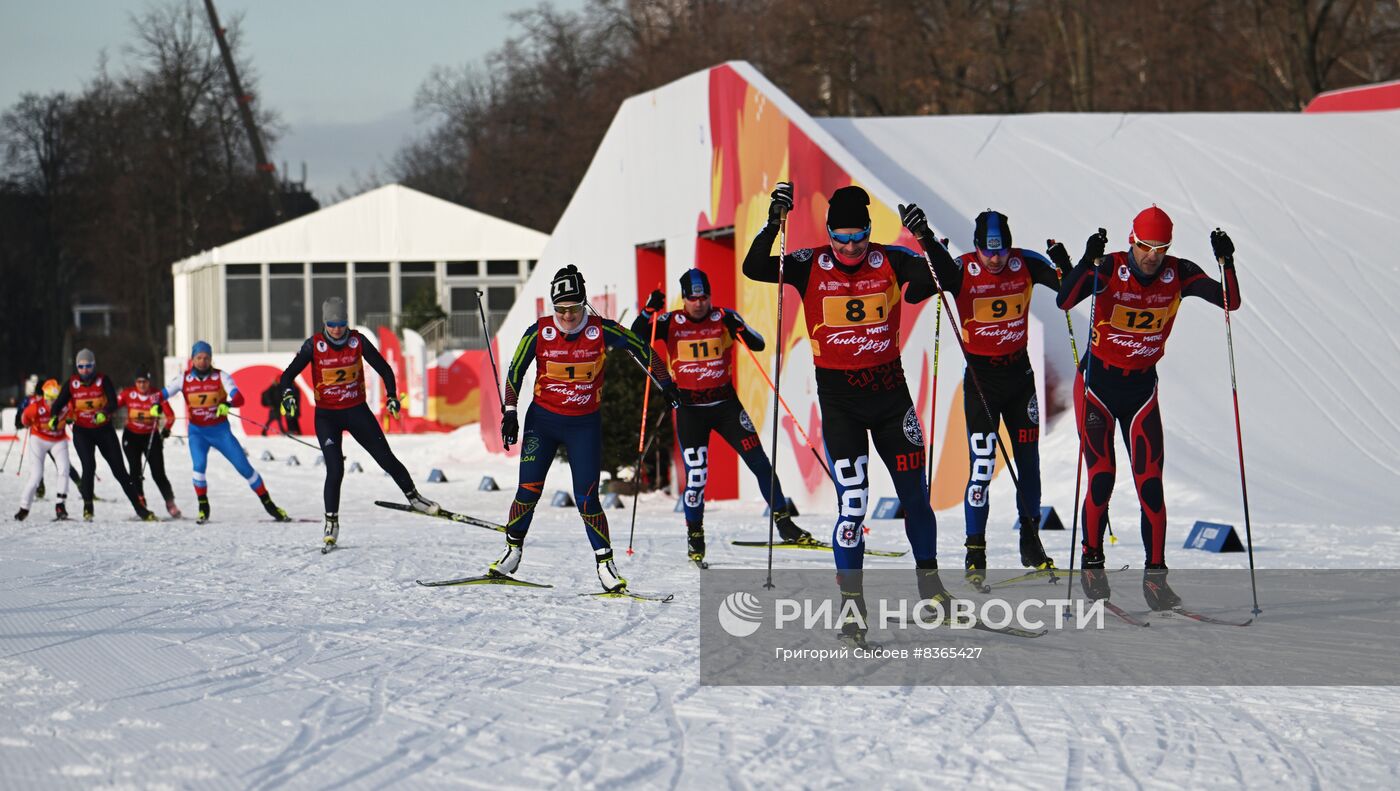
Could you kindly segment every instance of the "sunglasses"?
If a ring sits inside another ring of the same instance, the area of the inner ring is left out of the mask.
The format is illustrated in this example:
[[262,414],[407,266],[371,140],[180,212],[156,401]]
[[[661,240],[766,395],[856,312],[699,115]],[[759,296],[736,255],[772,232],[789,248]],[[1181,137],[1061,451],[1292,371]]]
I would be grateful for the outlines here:
[[89,370],[94,368],[96,366],[93,364],[77,364],[76,367],[79,370]]
[[708,299],[710,295],[706,294],[700,294],[702,295],[690,296],[685,296],[684,299],[689,302],[694,302],[703,300]]
[[1150,253],[1165,252],[1170,246],[1170,242],[1157,245],[1152,245],[1140,240],[1135,240],[1133,245],[1145,253]]
[[348,326],[348,323],[344,321],[329,321],[324,323],[326,327],[333,328],[343,328]]
[[554,308],[554,313],[562,315],[573,315],[582,313],[584,307],[580,305],[572,305],[564,306],[556,305]]
[[979,252],[984,256],[988,258],[992,258],[1003,257],[1007,255],[1007,251],[1005,248],[991,249],[978,248]]
[[854,233],[839,233],[828,227],[828,233],[831,240],[837,243],[844,244],[859,242],[868,239],[871,233],[871,227],[867,226],[863,229]]

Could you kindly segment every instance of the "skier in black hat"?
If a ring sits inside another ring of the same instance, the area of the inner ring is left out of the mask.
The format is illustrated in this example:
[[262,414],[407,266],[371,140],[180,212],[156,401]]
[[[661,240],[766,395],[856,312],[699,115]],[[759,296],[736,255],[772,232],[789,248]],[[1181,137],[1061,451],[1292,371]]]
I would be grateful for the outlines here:
[[507,449],[521,439],[517,405],[525,375],[532,362],[536,368],[533,399],[525,415],[518,488],[507,519],[506,546],[502,556],[490,565],[490,576],[507,577],[517,571],[523,556],[523,546],[548,471],[560,446],[567,448],[575,501],[594,554],[598,578],[605,592],[625,593],[627,582],[616,569],[606,515],[601,504],[602,423],[600,410],[606,352],[620,347],[644,365],[673,406],[678,405],[680,395],[660,361],[643,340],[615,322],[588,312],[584,277],[571,264],[555,273],[550,291],[554,312],[528,326],[507,370],[501,435]]
[[655,289],[631,328],[642,339],[650,336],[655,321],[655,338],[667,345],[670,373],[681,394],[681,405],[675,412],[676,429],[686,470],[686,482],[682,500],[687,528],[688,559],[704,568],[705,540],[703,525],[704,494],[708,478],[708,450],[711,432],[718,433],[740,456],[756,478],[765,499],[773,510],[777,529],[784,543],[813,544],[813,536],[793,523],[780,483],[769,491],[772,472],[770,461],[733,385],[733,343],[737,338],[754,351],[763,351],[766,342],[733,310],[712,305],[709,277],[700,269],[690,269],[680,277],[683,311],[664,312],[665,294]]
[[[920,303],[936,292],[925,258],[908,248],[872,243],[868,193],[856,186],[837,189],[829,198],[827,216],[828,245],[789,252],[781,263],[783,281],[794,288],[801,299],[813,356],[825,447],[837,489],[839,513],[833,531],[833,552],[843,596],[854,600],[863,613],[864,605],[860,574],[864,556],[864,525],[869,499],[869,446],[871,442],[888,470],[905,512],[905,530],[915,557],[920,598],[942,605],[951,599],[937,573],[936,523],[924,475],[925,453],[923,430],[908,390],[900,356],[899,336],[902,302]],[[743,262],[744,275],[759,282],[778,282],[780,261],[770,253],[784,215],[794,207],[792,184],[780,183],[771,195],[768,223],[757,235]],[[842,626],[847,639],[859,644],[865,640],[863,623],[848,623]],[[941,248],[934,255],[951,260]]]

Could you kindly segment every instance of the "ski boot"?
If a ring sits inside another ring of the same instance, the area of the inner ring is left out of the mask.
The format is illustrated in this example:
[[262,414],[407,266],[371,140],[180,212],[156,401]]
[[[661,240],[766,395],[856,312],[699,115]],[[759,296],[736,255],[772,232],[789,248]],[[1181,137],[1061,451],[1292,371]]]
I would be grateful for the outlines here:
[[143,507],[136,511],[139,520],[145,522],[157,522],[161,520],[150,510]]
[[987,565],[986,554],[986,541],[984,532],[967,536],[965,543],[966,552],[965,563],[965,579],[967,583],[977,590],[984,592]]
[[816,542],[811,534],[797,526],[792,520],[790,509],[785,508],[775,512],[774,517],[776,530],[783,542],[800,545],[809,545]]
[[262,494],[260,499],[265,510],[276,522],[288,522],[292,521],[286,512],[275,504],[272,500],[269,494]]
[[165,506],[170,516],[174,519],[179,519],[183,517],[180,510],[176,504],[173,498],[165,499]]
[[416,488],[404,494],[410,506],[416,511],[430,515],[437,515],[440,510],[439,504],[424,497],[423,497]]
[[1090,549],[1085,546],[1081,558],[1081,583],[1085,596],[1092,600],[1107,600],[1110,595],[1110,588],[1105,565],[1105,558],[1102,549]]
[[500,558],[490,564],[488,574],[492,576],[499,576],[510,577],[516,572],[523,558],[523,548],[524,536],[517,538],[507,534],[506,541],[506,549]]
[[67,520],[69,516],[66,507],[66,503],[62,494],[55,506],[55,520]]
[[20,508],[15,515],[14,518],[17,521],[24,521],[27,517],[29,513],[29,508]]
[[1148,564],[1144,570],[1143,585],[1143,593],[1149,608],[1154,611],[1169,611],[1181,605],[1181,599],[1168,584],[1167,579],[1168,570],[1165,564]]
[[335,547],[337,543],[339,530],[338,513],[326,513],[324,522],[322,554],[325,554]]
[[198,507],[196,523],[201,525],[205,524],[210,520],[211,508],[208,498],[204,495],[199,495],[197,499],[198,501]]
[[941,615],[943,623],[951,623],[954,596],[946,589],[940,578],[936,559],[915,561],[920,601],[918,606],[927,608],[930,615]]
[[1054,562],[1045,552],[1039,536],[1039,528],[1038,519],[1034,517],[1022,517],[1019,541],[1020,547],[1020,561],[1024,567],[1040,570],[1050,570],[1055,568]]
[[704,558],[706,549],[703,523],[695,522],[687,522],[687,552],[689,561],[702,569],[709,568]]
[[626,592],[627,580],[618,574],[612,553],[610,551],[606,554],[597,558],[597,572],[599,580],[605,592],[612,593]]
[[83,520],[86,522],[91,522],[94,518],[94,511],[93,502],[90,500],[84,500],[83,509]]
[[875,647],[866,639],[869,628],[868,609],[863,590],[863,573],[859,570],[838,571],[837,580],[841,596],[841,613],[843,617],[838,639],[841,643],[849,647],[868,648]]

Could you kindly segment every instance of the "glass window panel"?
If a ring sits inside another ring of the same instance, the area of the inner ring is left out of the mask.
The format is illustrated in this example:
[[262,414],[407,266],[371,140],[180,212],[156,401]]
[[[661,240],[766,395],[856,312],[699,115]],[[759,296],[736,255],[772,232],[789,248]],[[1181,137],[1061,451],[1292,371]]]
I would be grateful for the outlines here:
[[269,265],[269,272],[273,275],[303,275],[304,271],[303,264],[297,263],[276,263]]
[[476,276],[479,272],[479,262],[475,261],[453,261],[446,264],[446,274],[449,276]]
[[303,278],[276,277],[269,280],[269,301],[270,333],[272,339],[299,339],[306,338],[304,282]]
[[510,260],[492,260],[487,262],[487,275],[512,276],[519,274],[519,265],[518,261]]
[[312,270],[313,274],[344,274],[347,270],[347,265],[343,262],[316,262],[312,264]]
[[477,308],[476,289],[468,287],[457,287],[451,289],[451,302],[450,300],[451,311],[455,313],[476,312]]
[[239,278],[229,277],[226,281],[226,310],[227,336],[230,341],[262,341],[261,278]]
[[432,262],[403,262],[399,265],[401,273],[431,274],[435,272],[435,264]]
[[229,264],[226,268],[226,273],[231,276],[243,275],[246,276],[260,276],[261,272],[261,264]]
[[355,289],[358,318],[362,323],[368,314],[388,314],[390,310],[390,282],[387,275],[363,275],[357,274],[355,278]]
[[401,307],[405,309],[420,299],[425,298],[435,303],[437,302],[436,287],[436,278],[430,275],[422,275],[414,274],[400,276],[400,289]]
[[389,266],[387,262],[359,262],[355,264],[355,269],[357,274],[364,273],[378,273],[387,274],[389,271]]
[[507,287],[491,287],[486,289],[487,303],[488,309],[492,311],[508,311],[514,303],[516,293],[513,287],[505,286]]

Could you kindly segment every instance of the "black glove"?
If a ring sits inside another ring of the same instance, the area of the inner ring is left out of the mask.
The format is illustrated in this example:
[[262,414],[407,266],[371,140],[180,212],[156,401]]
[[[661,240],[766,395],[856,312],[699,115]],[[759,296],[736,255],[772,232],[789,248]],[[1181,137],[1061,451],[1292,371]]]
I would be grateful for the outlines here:
[[924,211],[914,203],[898,206],[902,224],[917,238],[922,239],[932,236]]
[[508,449],[517,442],[519,430],[518,419],[516,410],[512,409],[506,411],[502,416],[501,433],[505,448]]
[[1210,239],[1214,255],[1224,266],[1233,267],[1233,254],[1236,248],[1227,233],[1217,227],[1211,234]]
[[665,307],[665,296],[663,292],[659,290],[654,290],[649,296],[645,306],[646,310],[656,313],[662,312]]
[[1108,240],[1106,229],[1100,227],[1095,234],[1090,236],[1086,242],[1084,255],[1081,259],[1081,263],[1087,260],[1095,263],[1104,256]]
[[1047,241],[1047,252],[1048,256],[1059,272],[1060,277],[1064,277],[1073,267],[1069,254],[1063,244],[1052,239]]
[[792,210],[794,206],[793,184],[785,182],[779,182],[770,196],[770,205],[768,215],[769,225],[775,225],[781,222],[786,213]]
[[673,382],[668,382],[661,388],[663,394],[669,401],[672,408],[678,408],[682,403],[682,398],[680,389]]
[[297,414],[298,406],[294,391],[291,387],[284,391],[281,400],[281,414],[288,417],[295,417]]
[[395,396],[389,396],[386,400],[386,410],[393,419],[399,419],[401,408],[401,404],[400,399]]
[[732,334],[736,336],[744,330],[745,326],[743,321],[739,315],[733,310],[725,309],[722,314],[722,321],[724,325]]
[[169,438],[171,434],[171,427],[168,425],[160,430],[160,435],[163,440]]

